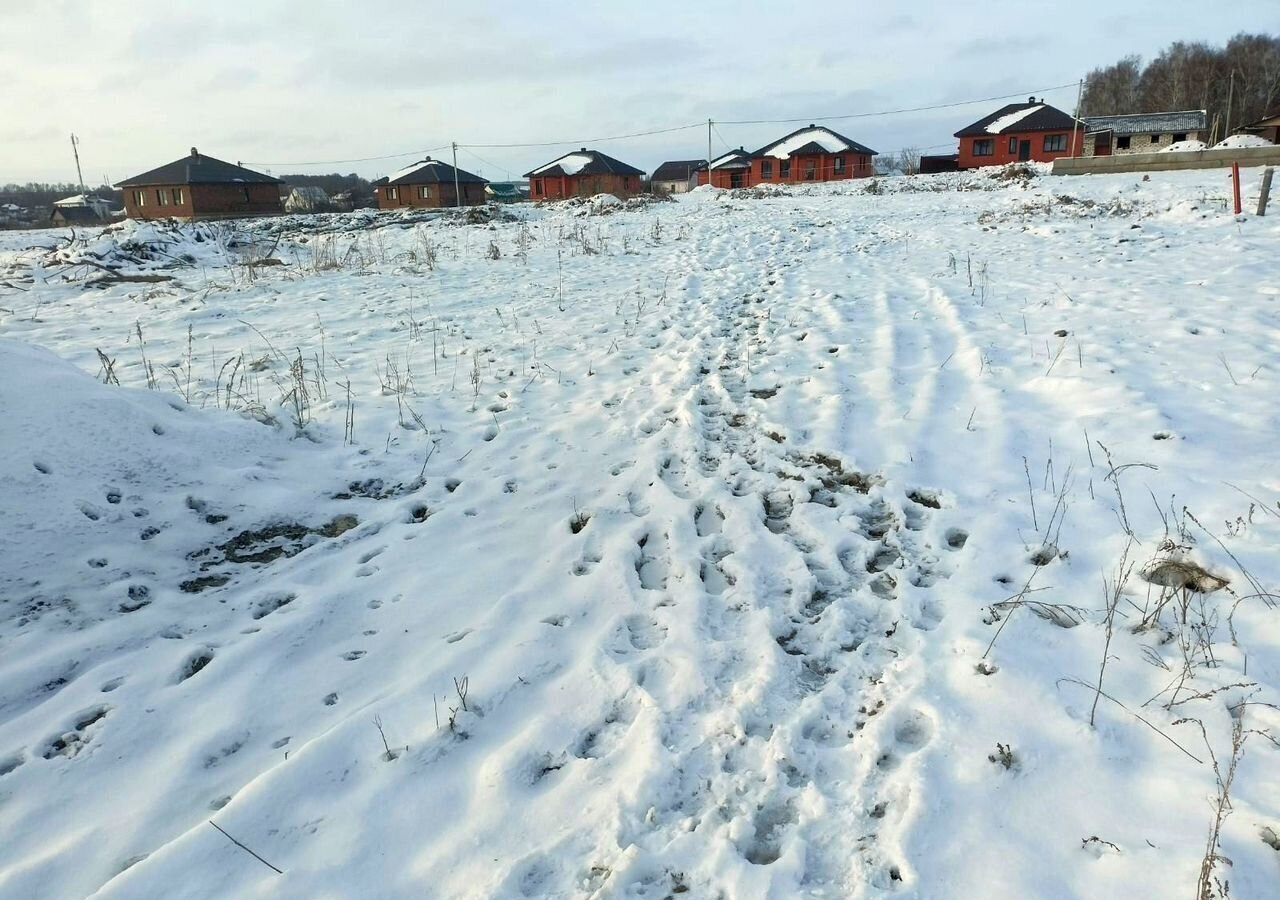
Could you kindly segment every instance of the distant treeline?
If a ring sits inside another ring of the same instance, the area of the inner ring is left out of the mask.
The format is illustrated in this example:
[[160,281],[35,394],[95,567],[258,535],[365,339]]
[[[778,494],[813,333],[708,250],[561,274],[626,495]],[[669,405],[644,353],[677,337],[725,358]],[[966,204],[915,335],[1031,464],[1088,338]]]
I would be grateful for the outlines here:
[[1220,48],[1203,42],[1175,42],[1145,64],[1138,55],[1127,56],[1113,65],[1093,70],[1087,77],[1081,109],[1082,115],[1108,115],[1206,108],[1211,131],[1216,129],[1216,137],[1222,137],[1240,126],[1258,120],[1280,106],[1280,35],[1239,33]]

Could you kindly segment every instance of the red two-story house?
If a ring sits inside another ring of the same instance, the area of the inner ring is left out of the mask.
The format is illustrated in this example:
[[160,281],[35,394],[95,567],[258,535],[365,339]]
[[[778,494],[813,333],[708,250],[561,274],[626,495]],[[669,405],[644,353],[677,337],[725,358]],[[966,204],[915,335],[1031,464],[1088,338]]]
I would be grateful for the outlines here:
[[1059,157],[1081,156],[1086,128],[1084,122],[1031,96],[1026,103],[1009,104],[956,133],[960,141],[958,163],[960,170],[1024,161],[1051,162]]

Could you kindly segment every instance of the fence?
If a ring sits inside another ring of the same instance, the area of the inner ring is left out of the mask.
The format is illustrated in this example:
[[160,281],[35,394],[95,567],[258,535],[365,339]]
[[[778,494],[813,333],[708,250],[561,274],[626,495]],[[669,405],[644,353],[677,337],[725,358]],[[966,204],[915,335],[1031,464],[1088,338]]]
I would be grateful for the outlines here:
[[1280,146],[1222,150],[1140,153],[1096,157],[1060,158],[1054,161],[1052,171],[1054,175],[1074,175],[1164,171],[1215,168],[1227,168],[1236,162],[1242,167],[1280,165]]

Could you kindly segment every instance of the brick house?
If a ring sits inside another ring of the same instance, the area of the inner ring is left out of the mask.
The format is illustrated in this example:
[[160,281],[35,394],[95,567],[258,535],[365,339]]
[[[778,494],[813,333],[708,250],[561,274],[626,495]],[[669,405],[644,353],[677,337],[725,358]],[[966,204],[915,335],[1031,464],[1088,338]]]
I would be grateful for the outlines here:
[[[485,178],[428,157],[420,161],[413,163],[386,177],[374,182],[376,203],[379,209],[391,209],[407,207],[422,208],[436,208],[483,205],[486,201],[485,187],[488,183]],[[462,199],[458,203],[459,192]]]
[[607,193],[624,198],[641,192],[644,172],[598,151],[583,148],[567,154],[524,175],[530,180],[530,198],[536,201]]
[[653,173],[650,178],[651,189],[656,192],[671,194],[686,192],[697,183],[697,173],[708,164],[706,160],[698,159],[696,160],[680,160],[663,162]]
[[1081,119],[1087,129],[1083,144],[1082,155],[1086,157],[1116,155],[1131,153],[1154,152],[1178,142],[1190,140],[1205,140],[1207,136],[1207,110],[1190,110],[1186,111],[1103,116],[1086,116]]
[[1032,97],[1026,102],[1007,105],[954,134],[960,140],[958,166],[961,170],[1026,161],[1048,162],[1061,157],[1081,155],[1086,128],[1083,123],[1066,113]]
[[172,218],[188,220],[228,218],[281,214],[282,208],[278,186],[282,183],[279,179],[201,154],[193,147],[188,156],[118,183],[117,187],[123,191],[126,216],[136,219]]
[[722,187],[751,187],[761,184],[778,183],[783,184],[841,180],[872,176],[875,151],[827,127],[809,124],[750,154],[740,147],[715,160],[699,174],[699,183]]

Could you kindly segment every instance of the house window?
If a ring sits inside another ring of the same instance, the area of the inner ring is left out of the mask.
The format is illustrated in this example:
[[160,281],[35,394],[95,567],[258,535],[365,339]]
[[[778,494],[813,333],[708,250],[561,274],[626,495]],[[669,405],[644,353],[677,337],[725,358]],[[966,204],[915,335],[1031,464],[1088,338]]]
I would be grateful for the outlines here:
[[1011,154],[1016,154],[1018,149],[1018,139],[1015,135],[1015,137],[1010,137],[1008,147],[1008,152]]
[[1115,146],[1117,150],[1126,150],[1130,149],[1130,144],[1131,136],[1128,135],[1116,136]]
[[975,140],[973,144],[973,156],[994,156],[994,140],[990,139],[982,139],[980,140]]
[[177,206],[183,205],[184,201],[184,193],[182,188],[175,188],[173,191],[173,204]]
[[1161,142],[1162,136],[1161,134],[1153,134],[1151,137],[1151,144],[1158,144]]
[[169,205],[169,191],[162,189],[156,189],[156,197],[157,205],[162,207]]
[[1047,135],[1044,138],[1044,150],[1047,152],[1065,152],[1067,148],[1067,136],[1063,134]]
[[544,185],[543,181],[539,179],[534,181],[534,195],[540,197],[544,195]]
[[135,206],[141,208],[145,206],[145,191],[133,191],[133,201]]
[[836,156],[834,159],[834,173],[838,176],[844,174],[845,168],[845,158],[842,156]]
[[788,158],[780,162],[780,179],[789,179],[791,176],[791,162]]
[[1172,136],[1174,142],[1181,142],[1187,140],[1187,133],[1174,133]]
[[388,199],[393,200],[398,200],[398,188],[394,187],[388,187],[386,190]]
[[773,165],[771,160],[763,160],[761,164],[761,176],[762,180],[772,180],[773,174]]
[[424,185],[419,187],[419,199],[426,200],[432,199],[432,187]]
[[805,180],[814,180],[816,176],[816,161],[813,159],[807,159],[805,167]]
[[248,203],[251,199],[250,194],[250,190],[247,186],[242,189],[243,200]]

